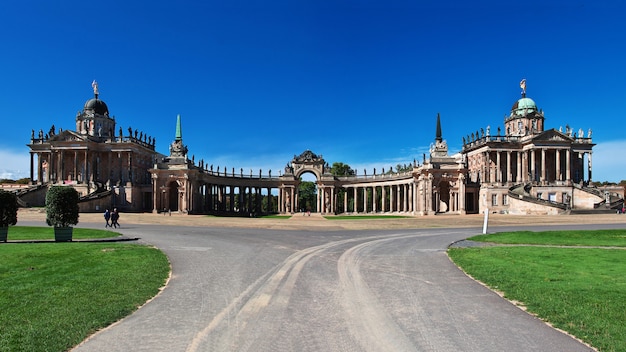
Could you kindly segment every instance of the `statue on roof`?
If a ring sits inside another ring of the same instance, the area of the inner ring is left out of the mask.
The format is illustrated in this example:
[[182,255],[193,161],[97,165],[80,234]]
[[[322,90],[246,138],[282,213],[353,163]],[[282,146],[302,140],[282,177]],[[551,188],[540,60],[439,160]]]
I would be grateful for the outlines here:
[[99,93],[98,84],[96,80],[93,80],[92,85],[92,89],[93,87],[94,94],[97,100]]
[[522,79],[520,82],[520,87],[522,90],[522,96],[525,97],[526,93],[526,79]]

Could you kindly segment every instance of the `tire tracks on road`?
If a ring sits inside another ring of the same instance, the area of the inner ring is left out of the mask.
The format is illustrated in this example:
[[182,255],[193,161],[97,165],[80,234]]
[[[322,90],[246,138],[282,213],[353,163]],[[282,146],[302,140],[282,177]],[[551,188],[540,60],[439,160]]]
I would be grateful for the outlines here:
[[[340,258],[341,265],[339,267],[342,287],[353,294],[360,289],[364,290],[362,298],[382,309],[376,305],[375,300],[367,291],[367,287],[363,282],[358,271],[358,261],[359,248],[364,248],[376,243],[402,238],[420,236],[420,232],[411,234],[379,235],[335,241],[297,251],[246,288],[239,296],[234,299],[221,311],[201,330],[195,335],[188,345],[186,352],[195,352],[202,349],[202,345],[210,344],[212,349],[223,350],[248,350],[257,348],[254,339],[241,339],[242,332],[249,327],[255,328],[259,324],[250,324],[258,321],[262,315],[271,312],[273,318],[270,324],[280,324],[280,316],[285,312],[295,285],[301,272],[309,260],[326,252],[351,243],[362,243],[347,250]],[[377,324],[373,321],[368,321],[367,329],[380,329],[382,324]],[[218,337],[209,341],[209,337],[215,333]],[[359,307],[347,306],[353,311]],[[262,321],[267,329],[267,321]]]

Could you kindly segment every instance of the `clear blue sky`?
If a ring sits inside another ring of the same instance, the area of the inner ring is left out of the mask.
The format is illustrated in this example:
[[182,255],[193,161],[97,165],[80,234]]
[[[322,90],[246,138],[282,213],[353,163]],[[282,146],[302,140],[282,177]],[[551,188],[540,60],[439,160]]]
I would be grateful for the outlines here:
[[546,129],[569,125],[576,131],[592,129],[594,143],[593,165],[595,181],[619,181],[626,178],[626,138],[623,130],[626,72],[626,5],[621,1],[344,1],[340,0],[256,1],[50,1],[10,0],[0,3],[0,114],[3,126],[0,130],[0,178],[21,178],[29,175],[29,142],[31,129],[47,131],[52,126],[75,130],[75,115],[93,95],[91,81],[98,80],[101,98],[124,131],[130,126],[156,138],[158,151],[165,154],[175,135],[176,114],[182,117],[183,140],[195,158],[218,167],[272,170],[276,175],[294,155],[309,149],[331,162],[344,162],[358,170],[387,167],[420,160],[434,139],[437,112],[441,114],[443,133],[452,154],[461,150],[462,137],[489,125],[495,131],[520,95],[519,80],[527,79],[527,93],[546,114]]

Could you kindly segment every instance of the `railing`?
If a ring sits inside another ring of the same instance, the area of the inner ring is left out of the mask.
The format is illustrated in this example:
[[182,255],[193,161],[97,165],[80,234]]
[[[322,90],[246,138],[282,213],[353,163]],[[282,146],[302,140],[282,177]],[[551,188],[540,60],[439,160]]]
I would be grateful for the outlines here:
[[508,189],[508,193],[509,197],[519,199],[528,202],[541,205],[558,208],[563,210],[567,210],[570,206],[568,204],[552,201],[534,197],[521,193],[516,193],[515,190],[520,187],[524,187],[524,193],[527,193],[526,187],[527,185],[521,184],[517,184]]

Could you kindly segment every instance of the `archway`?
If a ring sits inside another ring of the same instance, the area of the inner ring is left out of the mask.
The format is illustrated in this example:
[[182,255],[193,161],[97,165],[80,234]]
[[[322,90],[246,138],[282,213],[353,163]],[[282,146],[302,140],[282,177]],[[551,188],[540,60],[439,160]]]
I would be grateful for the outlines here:
[[449,211],[450,209],[450,183],[447,181],[441,181],[438,186],[439,196],[439,203],[437,207],[437,212],[439,212],[444,213]]
[[[309,150],[307,150],[298,156],[295,155],[291,162],[287,164],[284,175],[281,177],[283,184],[283,188],[286,192],[284,197],[285,207],[284,211],[291,212],[309,211],[314,212],[322,211],[326,202],[332,201],[332,196],[326,194],[326,188],[322,180],[330,176],[330,169],[324,160],[321,155],[317,155]],[[290,193],[295,198],[290,200]],[[330,179],[332,185],[334,180]]]
[[311,172],[305,172],[301,174],[300,179],[297,190],[299,211],[304,212],[318,212],[318,205],[317,207],[318,199],[318,194],[317,179],[316,175]]
[[170,181],[167,186],[168,190],[168,209],[171,211],[178,211],[179,209],[179,200],[178,183],[175,181]]

